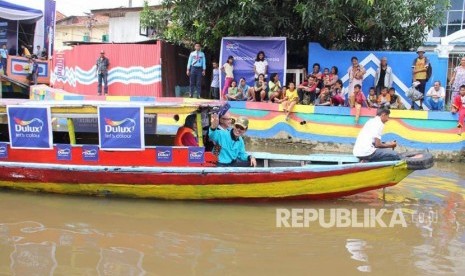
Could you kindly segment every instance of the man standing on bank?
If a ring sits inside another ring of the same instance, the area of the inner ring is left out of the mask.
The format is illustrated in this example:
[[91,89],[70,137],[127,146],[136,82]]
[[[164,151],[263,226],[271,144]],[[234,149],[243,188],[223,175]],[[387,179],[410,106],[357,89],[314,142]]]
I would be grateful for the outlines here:
[[256,159],[252,156],[246,153],[245,146],[242,136],[247,132],[249,120],[245,117],[239,117],[235,122],[233,129],[229,130],[218,130],[219,120],[219,114],[211,114],[211,124],[208,135],[211,141],[220,146],[220,149],[218,157],[218,162],[217,166],[226,167],[250,167],[248,166],[257,167]]
[[[418,91],[422,93],[423,96],[425,96],[425,87],[426,83],[431,75],[431,71],[429,59],[425,55],[425,50],[421,45],[417,50],[418,57],[413,60],[412,67],[412,76],[413,82],[418,81],[420,82],[419,86],[417,87]],[[423,110],[422,102],[423,104],[423,99],[420,99],[420,110]],[[412,105],[411,109],[414,109],[414,101],[412,101]]]
[[96,74],[98,77],[98,95],[101,96],[102,94],[102,81],[104,85],[104,94],[107,95],[108,93],[108,74],[109,60],[106,56],[105,58],[105,54],[104,50],[101,50],[100,55],[96,62]]
[[367,121],[360,132],[355,143],[353,150],[353,155],[360,159],[363,162],[370,162],[391,161],[400,160],[398,153],[394,150],[397,145],[396,141],[388,142],[381,142],[381,138],[385,123],[389,120],[390,110],[388,109],[380,108],[377,112],[377,116]]
[[199,98],[201,93],[201,88],[202,76],[205,76],[206,65],[206,61],[205,54],[201,51],[201,47],[200,43],[195,43],[195,51],[190,53],[187,65],[187,70],[186,74],[190,79],[190,98],[192,98],[194,93],[194,88],[197,92],[197,98]]

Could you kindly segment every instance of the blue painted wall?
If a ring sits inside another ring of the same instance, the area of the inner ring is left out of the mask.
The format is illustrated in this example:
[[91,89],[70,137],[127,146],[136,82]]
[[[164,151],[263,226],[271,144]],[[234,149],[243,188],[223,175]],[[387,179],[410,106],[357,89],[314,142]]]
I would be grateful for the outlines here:
[[[325,67],[330,68],[333,66],[337,66],[339,70],[339,78],[344,82],[344,87],[348,87],[348,69],[351,65],[351,58],[354,56],[358,58],[360,64],[364,65],[366,72],[362,88],[365,94],[368,94],[369,87],[374,86],[374,77],[382,57],[387,57],[388,63],[393,68],[394,82],[394,87],[396,91],[404,100],[405,106],[410,107],[407,103],[406,91],[410,88],[412,81],[412,65],[413,61],[417,56],[416,52],[375,51],[333,51],[323,48],[320,44],[310,42],[309,47],[308,73],[312,71],[312,67],[314,63],[319,63],[322,71]],[[437,53],[428,52],[424,55],[428,57],[433,68],[433,74],[426,86],[425,92],[433,85],[434,80],[439,80],[443,86],[446,84],[447,76],[447,58],[439,58]]]

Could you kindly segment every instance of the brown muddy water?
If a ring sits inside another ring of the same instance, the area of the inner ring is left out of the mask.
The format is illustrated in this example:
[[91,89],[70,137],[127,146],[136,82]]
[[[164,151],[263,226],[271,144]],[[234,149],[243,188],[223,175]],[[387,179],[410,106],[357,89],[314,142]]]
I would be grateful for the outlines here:
[[[465,164],[442,164],[426,171],[417,171],[397,185],[387,189],[384,201],[382,191],[373,191],[337,200],[263,203],[188,202],[82,197],[0,191],[0,275],[356,275],[361,274],[384,275],[465,275]],[[288,221],[293,227],[277,227],[277,210],[292,212],[300,209],[322,212],[323,224],[318,220],[305,225]],[[347,210],[351,215],[352,222],[347,225],[331,225],[331,210]],[[386,225],[363,223],[371,212],[381,212],[386,211],[382,217]],[[389,224],[393,214],[400,211],[407,225]]]

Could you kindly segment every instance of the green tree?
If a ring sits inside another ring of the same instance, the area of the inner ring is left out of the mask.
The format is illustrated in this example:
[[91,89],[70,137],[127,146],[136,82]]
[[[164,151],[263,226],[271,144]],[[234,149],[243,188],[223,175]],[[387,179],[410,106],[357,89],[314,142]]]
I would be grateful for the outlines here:
[[352,49],[375,50],[387,49],[398,50],[408,50],[419,45],[424,41],[426,33],[435,27],[440,25],[444,17],[444,12],[449,5],[449,0],[328,0],[324,1],[306,0],[195,0],[164,0],[161,9],[151,10],[146,2],[141,17],[142,26],[153,27],[156,31],[156,37],[175,43],[190,46],[196,41],[213,50],[218,49],[222,36],[285,36],[292,40],[313,41],[321,43],[324,47],[334,49]]

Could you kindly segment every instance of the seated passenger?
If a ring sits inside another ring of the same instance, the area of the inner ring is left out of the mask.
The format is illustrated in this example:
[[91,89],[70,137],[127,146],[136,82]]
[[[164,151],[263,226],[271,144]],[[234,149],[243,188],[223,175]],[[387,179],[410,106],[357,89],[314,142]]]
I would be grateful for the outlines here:
[[282,94],[282,87],[280,82],[279,77],[277,73],[272,73],[274,74],[271,74],[270,80],[268,84],[268,88],[269,90],[268,94],[268,98],[270,101],[271,102],[275,102],[275,99],[278,100],[281,98]]
[[391,87],[390,89],[389,87],[390,104],[390,108],[393,109],[403,109],[403,106],[401,100],[399,96],[395,94],[395,89]]
[[245,167],[251,166],[255,167],[257,164],[254,157],[246,153],[245,149],[245,145],[242,137],[248,129],[248,119],[244,117],[239,117],[235,123],[234,128],[230,131],[224,131],[218,130],[219,120],[218,114],[211,114],[211,125],[208,133],[211,140],[218,145],[220,148],[218,156],[218,166]]
[[427,100],[431,108],[431,110],[437,110],[441,111],[444,107],[444,103],[445,93],[444,87],[441,87],[441,83],[438,81],[434,81],[434,86],[429,89],[426,95],[428,98]]
[[174,145],[177,146],[199,146],[196,134],[197,128],[196,118],[196,114],[191,114],[187,116],[185,120],[185,124],[179,128],[175,137],[175,140]]

